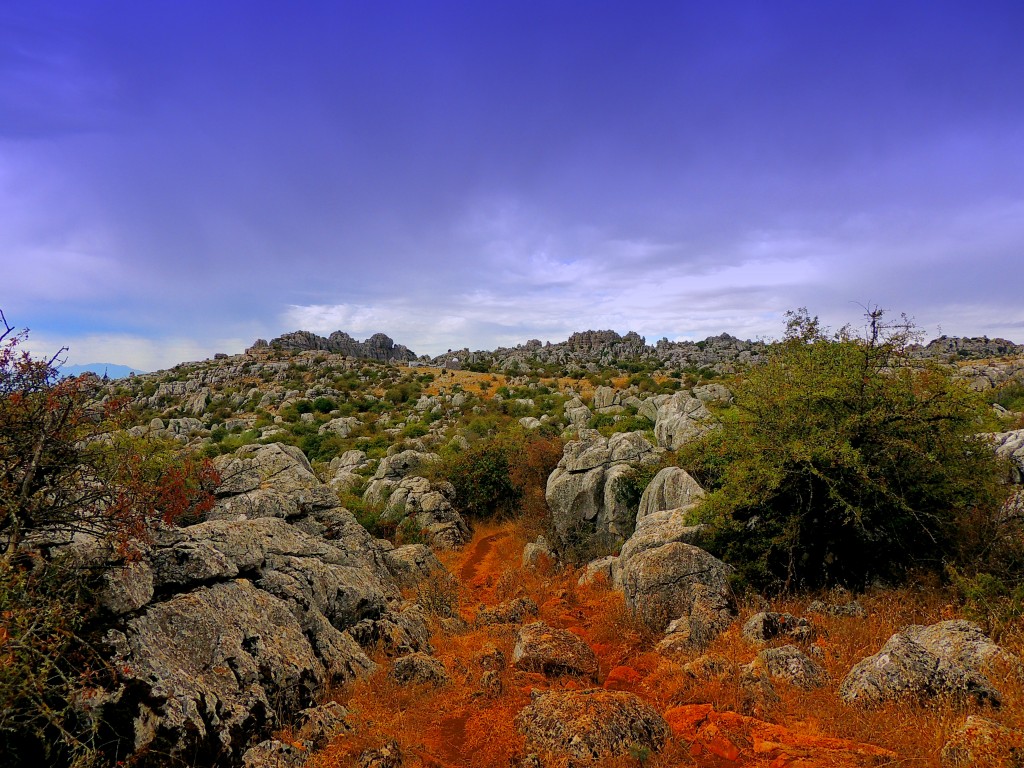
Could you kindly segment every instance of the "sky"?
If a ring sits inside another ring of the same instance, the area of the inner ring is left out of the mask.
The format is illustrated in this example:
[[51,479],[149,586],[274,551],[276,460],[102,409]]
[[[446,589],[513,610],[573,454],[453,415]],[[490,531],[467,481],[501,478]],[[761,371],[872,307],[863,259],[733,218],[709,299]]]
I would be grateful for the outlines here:
[[360,339],[382,331],[420,354],[568,338],[573,331],[604,328],[681,341],[728,332],[749,339],[781,336],[786,310],[804,306],[834,327],[859,320],[865,305],[911,315],[927,335],[984,335],[1024,341],[1024,7],[1020,0],[805,0],[622,2],[548,0],[299,2],[197,0],[2,0],[0,21],[0,308],[40,355],[66,345],[68,363],[112,362],[148,371],[243,348],[292,330],[345,331]]

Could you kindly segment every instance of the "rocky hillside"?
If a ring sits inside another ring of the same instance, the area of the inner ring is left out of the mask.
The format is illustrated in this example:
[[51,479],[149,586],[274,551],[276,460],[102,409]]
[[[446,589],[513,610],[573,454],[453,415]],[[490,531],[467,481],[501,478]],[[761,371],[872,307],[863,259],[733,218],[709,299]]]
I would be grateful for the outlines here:
[[[326,338],[300,332],[230,355],[102,385],[96,405],[126,402],[134,422],[107,438],[168,441],[211,461],[219,476],[211,509],[186,525],[158,527],[130,554],[78,535],[58,548],[102,574],[99,644],[109,664],[108,676],[83,687],[77,712],[96,727],[106,751],[137,766],[520,765],[879,765],[908,758],[935,766],[979,765],[988,744],[998,760],[1024,742],[1023,633],[1007,632],[1001,644],[949,602],[878,589],[862,597],[810,595],[771,602],[734,593],[734,568],[702,548],[702,528],[691,515],[708,491],[675,462],[676,451],[717,429],[732,406],[732,380],[718,372],[755,362],[766,347],[723,335],[695,344],[657,343],[608,331],[575,334],[564,343],[459,355],[468,366],[486,362],[486,373],[425,364],[383,334],[360,343],[339,332]],[[1024,473],[1024,421],[1014,388],[1024,383],[1024,360],[958,361],[960,375],[1010,406],[986,415],[992,448],[1007,459],[1017,484]],[[902,742],[897,729],[878,731],[877,708],[893,714],[910,699],[924,707],[903,725],[916,733]]]

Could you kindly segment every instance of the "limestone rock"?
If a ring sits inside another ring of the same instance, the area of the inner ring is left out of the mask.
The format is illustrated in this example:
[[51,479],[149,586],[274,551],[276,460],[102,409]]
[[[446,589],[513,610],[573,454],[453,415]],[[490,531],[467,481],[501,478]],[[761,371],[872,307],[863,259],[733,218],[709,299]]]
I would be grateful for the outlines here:
[[786,613],[768,612],[762,612],[752,615],[744,625],[741,631],[742,637],[749,642],[762,644],[781,637],[793,641],[805,643],[814,641],[816,634],[814,627],[807,619]]
[[479,626],[494,624],[506,624],[519,623],[528,616],[536,616],[540,612],[537,605],[531,598],[519,597],[490,608],[482,606],[478,611],[474,622]]
[[926,627],[910,625],[890,637],[878,654],[868,657],[855,665],[840,685],[840,698],[849,703],[871,704],[885,700],[906,697],[924,699],[937,696],[968,697],[998,705],[1001,697],[985,674],[988,664],[997,662],[1012,663],[1007,653],[989,641],[980,628],[966,621],[947,621]]
[[536,622],[523,626],[518,632],[512,658],[515,668],[524,671],[558,675],[563,674],[580,675],[596,680],[598,670],[598,660],[592,649],[580,638],[567,630],[551,627],[543,622]]
[[388,675],[397,682],[404,685],[430,685],[436,687],[449,683],[449,677],[443,663],[436,659],[422,652],[417,652],[396,659]]
[[289,709],[297,710],[310,701],[327,681],[327,672],[286,603],[258,589],[249,581],[239,580],[213,586],[154,605],[128,622],[123,632],[112,630],[108,636],[113,663],[123,681],[132,688],[131,702],[121,699],[122,712],[134,705],[135,751],[145,750],[164,759],[196,760],[202,755],[238,752],[259,728],[275,726]]
[[732,622],[735,611],[734,602],[727,580],[732,568],[699,548],[680,542],[671,542],[661,546],[645,550],[626,559],[620,557],[623,589],[627,606],[652,629],[661,630],[671,625],[672,631],[692,647],[703,647]]
[[383,555],[388,568],[400,586],[405,588],[414,587],[422,581],[446,570],[429,547],[423,544],[410,544],[395,548]]
[[684,392],[676,392],[658,408],[655,426],[655,434],[658,445],[671,451],[676,451],[689,441],[714,428],[716,423],[713,416],[701,400]]
[[794,686],[806,690],[823,687],[826,677],[824,668],[796,647],[791,645],[762,649],[748,668],[755,672],[763,668],[773,679],[781,679]]
[[599,689],[579,691],[551,692],[539,696],[516,717],[516,727],[526,736],[527,748],[585,761],[590,761],[628,754],[639,748],[659,751],[669,734],[668,726],[654,708],[632,693]]
[[659,471],[647,486],[641,497],[637,514],[638,523],[650,514],[659,511],[689,507],[702,498],[706,494],[696,481],[683,469],[676,467],[668,467]]
[[276,739],[270,739],[261,742],[245,751],[242,760],[243,768],[300,768],[305,765],[309,753],[293,745],[282,742]]
[[559,541],[555,543],[560,552],[572,541],[582,536],[598,535],[622,542],[631,533],[634,521],[630,509],[617,497],[617,489],[622,477],[632,468],[657,459],[655,448],[639,433],[617,433],[607,439],[595,432],[565,445],[562,459],[547,480],[546,497]]
[[354,417],[340,417],[331,420],[321,425],[318,430],[319,435],[328,433],[335,434],[341,437],[347,437],[356,429],[361,425],[361,421]]

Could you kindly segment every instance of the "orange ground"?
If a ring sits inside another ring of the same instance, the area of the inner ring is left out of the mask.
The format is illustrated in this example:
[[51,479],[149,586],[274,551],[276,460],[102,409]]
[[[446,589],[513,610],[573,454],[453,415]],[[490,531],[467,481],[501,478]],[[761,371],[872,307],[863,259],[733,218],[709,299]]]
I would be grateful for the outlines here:
[[[950,606],[904,592],[866,601],[872,616],[867,620],[820,618],[825,663],[834,683],[819,691],[802,692],[779,686],[781,701],[751,718],[741,714],[745,706],[737,678],[698,683],[681,670],[681,660],[670,661],[649,650],[655,640],[633,621],[618,594],[602,588],[577,588],[576,574],[521,570],[520,563],[525,536],[515,524],[480,526],[466,549],[447,555],[445,565],[457,576],[461,616],[471,623],[479,607],[526,595],[538,602],[542,621],[574,632],[589,643],[600,659],[599,681],[604,687],[632,691],[648,700],[665,715],[675,735],[660,753],[604,761],[603,766],[770,766],[774,768],[810,768],[820,766],[907,765],[939,768],[938,751],[969,712],[947,704],[928,707],[891,706],[869,711],[854,710],[838,702],[835,683],[856,660],[876,651],[898,625],[950,618]],[[515,715],[529,703],[531,690],[583,688],[590,684],[568,677],[553,679],[507,669],[501,673],[502,694],[481,689],[482,670],[473,658],[486,643],[494,643],[511,661],[516,625],[473,628],[463,634],[449,635],[436,628],[432,642],[453,681],[443,688],[401,687],[387,680],[387,660],[380,656],[382,669],[371,679],[334,694],[350,711],[354,733],[339,738],[309,762],[315,768],[355,765],[360,752],[394,739],[401,745],[406,765],[509,768],[512,759],[525,753],[523,740],[513,726]],[[757,653],[739,638],[739,621],[708,650],[744,664]],[[1002,686],[1007,700],[1002,712],[981,712],[1018,728],[1024,725],[1024,698],[1019,686]],[[773,607],[798,612],[803,603]],[[741,620],[754,610],[747,607]]]

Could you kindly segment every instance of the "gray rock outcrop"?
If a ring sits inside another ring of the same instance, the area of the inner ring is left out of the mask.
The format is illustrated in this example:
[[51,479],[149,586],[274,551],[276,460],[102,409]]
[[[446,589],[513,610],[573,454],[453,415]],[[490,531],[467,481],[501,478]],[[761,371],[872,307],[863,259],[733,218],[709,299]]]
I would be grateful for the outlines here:
[[677,392],[666,400],[658,407],[655,424],[655,434],[658,445],[671,451],[676,451],[688,442],[715,428],[717,423],[703,401],[685,392]]
[[597,535],[622,543],[632,531],[634,522],[632,512],[616,493],[621,478],[635,467],[658,460],[657,450],[639,433],[617,433],[607,439],[593,431],[578,440],[566,443],[561,461],[547,480],[546,495],[558,541],[555,548],[561,552],[571,540]]
[[869,704],[906,697],[920,699],[942,696],[974,699],[980,703],[1000,703],[1001,696],[987,675],[991,665],[1002,663],[1019,671],[1020,663],[1007,652],[990,641],[979,626],[966,621],[956,620],[925,626],[914,625],[906,627],[890,637],[878,654],[868,657],[855,665],[840,685],[840,697],[848,703]]
[[558,675],[562,674],[579,675],[596,680],[598,669],[598,660],[593,650],[580,638],[567,630],[551,627],[543,622],[536,622],[522,626],[518,632],[512,658],[513,666],[519,670]]

